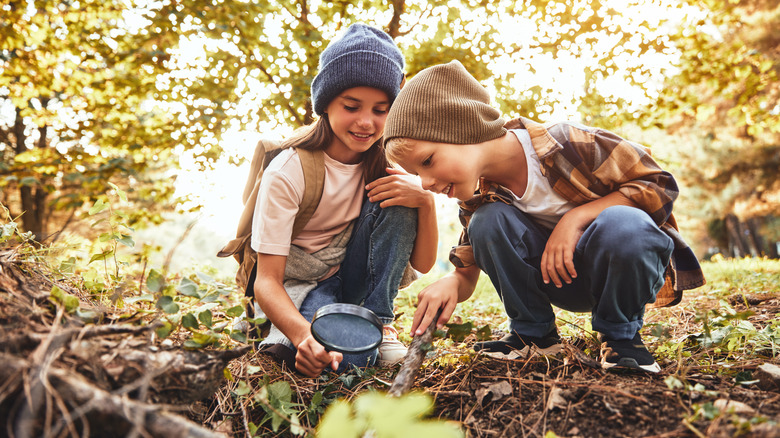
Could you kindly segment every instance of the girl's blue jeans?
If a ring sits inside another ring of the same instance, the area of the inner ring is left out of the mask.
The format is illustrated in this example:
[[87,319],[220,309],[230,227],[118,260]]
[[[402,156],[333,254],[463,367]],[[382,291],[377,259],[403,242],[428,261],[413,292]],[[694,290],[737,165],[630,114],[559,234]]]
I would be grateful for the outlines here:
[[[309,293],[301,305],[300,312],[310,322],[318,308],[331,303],[348,303],[360,305],[373,311],[385,325],[394,321],[393,303],[405,268],[409,260],[416,236],[417,224],[417,209],[396,206],[381,208],[378,203],[372,203],[366,199],[363,203],[362,210],[353,229],[353,233],[347,246],[345,258],[336,274],[321,282]],[[353,364],[360,367],[370,366],[375,363],[377,356],[377,349],[359,354],[344,354],[344,358],[337,371],[343,371]]]
[[640,209],[623,206],[615,206],[605,209],[587,228],[576,246],[574,261],[577,276],[570,285],[563,282],[561,288],[543,283],[540,266],[541,258],[551,231],[538,225],[519,209],[500,202],[481,205],[471,218],[468,231],[477,266],[488,275],[505,306],[511,330],[521,335],[543,337],[551,331],[555,324],[554,306],[574,312],[591,312],[592,329],[616,340],[630,339],[642,328],[645,305],[653,301],[664,282],[664,273],[673,248],[673,241]]

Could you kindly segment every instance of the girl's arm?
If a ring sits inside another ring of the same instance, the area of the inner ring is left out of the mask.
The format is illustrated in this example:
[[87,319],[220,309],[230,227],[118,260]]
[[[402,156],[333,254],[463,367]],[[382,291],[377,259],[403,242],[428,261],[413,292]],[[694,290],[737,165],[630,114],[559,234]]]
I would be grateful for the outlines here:
[[418,212],[417,232],[410,260],[412,267],[419,272],[426,273],[432,268],[436,261],[438,242],[438,231],[435,202],[433,193],[423,190],[418,180],[411,175],[399,169],[387,168],[388,176],[377,179],[366,185],[370,202],[380,202],[380,207],[384,208],[395,205],[416,208]]
[[326,351],[324,347],[315,340],[311,334],[309,322],[301,315],[284,288],[283,283],[284,271],[287,257],[283,256],[258,253],[257,268],[257,276],[253,287],[255,300],[271,322],[295,345],[297,349],[295,366],[298,371],[310,377],[317,377],[329,364],[335,371],[342,359],[341,353]]

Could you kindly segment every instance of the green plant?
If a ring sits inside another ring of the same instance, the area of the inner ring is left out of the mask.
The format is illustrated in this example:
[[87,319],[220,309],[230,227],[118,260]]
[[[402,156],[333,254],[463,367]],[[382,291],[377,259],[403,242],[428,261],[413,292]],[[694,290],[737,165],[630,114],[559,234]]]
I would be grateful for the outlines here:
[[[120,244],[132,248],[135,244],[132,238],[133,228],[127,224],[127,215],[120,210],[113,208],[106,194],[97,199],[88,212],[89,216],[96,216],[108,210],[107,216],[98,218],[92,225],[93,228],[106,225],[107,229],[98,235],[98,241],[109,245],[103,247],[101,252],[91,255],[88,265],[95,261],[103,261],[106,280],[112,285],[120,283],[120,262],[117,257],[117,249]],[[127,197],[125,192],[111,182],[107,182],[122,202],[127,202]],[[109,273],[108,260],[113,260],[114,274]]]
[[379,392],[367,392],[360,395],[350,403],[344,400],[337,401],[328,408],[317,428],[317,437],[322,438],[346,438],[372,436],[377,438],[436,437],[446,438],[464,436],[463,432],[452,423],[439,420],[428,420],[421,418],[431,412],[433,405],[433,399],[425,393],[410,393],[398,398],[393,398]]

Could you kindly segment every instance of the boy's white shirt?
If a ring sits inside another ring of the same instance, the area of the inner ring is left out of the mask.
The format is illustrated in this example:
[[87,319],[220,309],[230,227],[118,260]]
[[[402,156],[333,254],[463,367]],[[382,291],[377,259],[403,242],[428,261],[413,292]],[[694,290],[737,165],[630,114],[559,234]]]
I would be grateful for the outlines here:
[[541,174],[541,163],[531,141],[528,131],[524,129],[515,129],[509,131],[517,137],[526,155],[527,168],[527,185],[525,193],[518,197],[514,192],[514,206],[529,215],[539,224],[549,229],[553,229],[564,214],[577,205],[568,201],[553,190],[547,179]]
[[303,172],[297,152],[293,149],[286,149],[273,159],[263,174],[253,217],[251,247],[256,251],[264,254],[288,256],[291,244],[298,246],[308,253],[312,253],[328,246],[332,239],[347,227],[360,213],[364,194],[363,169],[360,163],[352,165],[339,162],[324,154],[325,177],[322,197],[312,217],[297,238],[291,243],[290,239],[294,220],[302,200],[305,186]]

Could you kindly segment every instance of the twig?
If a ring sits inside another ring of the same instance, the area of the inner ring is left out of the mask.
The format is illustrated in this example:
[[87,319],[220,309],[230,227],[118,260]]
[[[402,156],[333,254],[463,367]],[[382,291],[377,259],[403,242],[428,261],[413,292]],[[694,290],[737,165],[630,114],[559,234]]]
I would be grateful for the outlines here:
[[388,392],[388,394],[395,397],[399,397],[413,386],[415,377],[425,357],[427,352],[432,344],[433,334],[436,328],[436,324],[441,314],[441,308],[431,323],[422,335],[415,336],[411,344],[401,367]]

